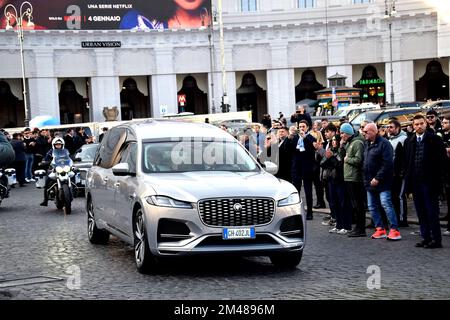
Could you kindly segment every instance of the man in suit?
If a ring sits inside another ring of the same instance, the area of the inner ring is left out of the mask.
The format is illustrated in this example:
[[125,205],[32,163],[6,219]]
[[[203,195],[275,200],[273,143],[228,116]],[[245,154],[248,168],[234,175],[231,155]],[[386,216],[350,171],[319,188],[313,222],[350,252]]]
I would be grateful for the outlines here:
[[445,167],[446,151],[442,139],[430,130],[427,130],[427,121],[423,115],[416,115],[413,120],[413,126],[416,133],[408,139],[405,144],[404,172],[406,192],[413,194],[414,203],[419,220],[420,228],[420,232],[423,240],[415,245],[416,247],[433,248],[442,248],[442,238],[439,220],[439,196],[442,186],[442,180],[445,176],[446,166]]
[[307,206],[307,220],[313,220],[313,197],[312,193],[313,175],[313,168],[315,164],[315,148],[313,144],[316,140],[309,132],[310,127],[308,121],[302,119],[299,124],[299,134],[293,137],[290,149],[293,155],[292,170],[292,182],[300,194],[302,185],[303,183],[305,190],[305,194]]
[[277,132],[277,138],[273,135],[267,135],[265,145],[266,152],[269,162],[272,158],[272,161],[278,163],[278,171],[274,176],[292,183],[292,175],[291,171],[292,165],[292,154],[291,145],[292,141],[289,137],[289,129],[286,127],[281,127]]

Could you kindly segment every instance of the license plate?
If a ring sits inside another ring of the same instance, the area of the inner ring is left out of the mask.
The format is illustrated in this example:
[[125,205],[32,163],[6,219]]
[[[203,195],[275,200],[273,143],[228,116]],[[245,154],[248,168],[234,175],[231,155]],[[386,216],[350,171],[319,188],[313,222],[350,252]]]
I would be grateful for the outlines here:
[[255,238],[255,229],[253,228],[224,228],[223,231],[223,239],[227,240],[230,239],[251,239]]

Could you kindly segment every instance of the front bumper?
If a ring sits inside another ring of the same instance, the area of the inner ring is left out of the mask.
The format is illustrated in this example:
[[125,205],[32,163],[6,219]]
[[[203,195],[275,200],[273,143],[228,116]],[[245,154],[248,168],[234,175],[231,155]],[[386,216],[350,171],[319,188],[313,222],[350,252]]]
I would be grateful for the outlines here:
[[[274,216],[271,222],[265,225],[255,226],[248,226],[255,228],[256,239],[224,240],[222,238],[223,227],[219,226],[208,226],[203,223],[197,208],[191,209],[181,209],[161,207],[150,205],[146,201],[144,207],[146,225],[149,244],[152,254],[159,256],[177,256],[201,254],[219,254],[234,253],[242,255],[264,255],[276,252],[287,252],[304,250],[306,232],[305,234],[306,219],[301,203],[296,205],[283,207],[276,207]],[[159,222],[163,219],[186,225],[189,229],[189,234],[182,239],[173,239],[169,241],[162,240],[161,233],[159,229]],[[301,232],[296,234],[281,231],[280,228],[287,218],[293,217],[297,217],[299,221]]]

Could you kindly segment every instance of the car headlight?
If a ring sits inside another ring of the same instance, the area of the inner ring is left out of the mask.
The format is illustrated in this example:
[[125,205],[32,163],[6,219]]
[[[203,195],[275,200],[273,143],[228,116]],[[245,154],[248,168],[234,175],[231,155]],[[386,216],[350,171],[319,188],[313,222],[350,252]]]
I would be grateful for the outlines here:
[[166,207],[180,208],[187,209],[192,209],[193,207],[191,203],[174,199],[169,197],[163,196],[151,196],[146,198],[146,200],[149,204],[157,206]]
[[59,174],[63,172],[64,171],[63,168],[64,167],[58,166],[55,168],[55,171]]
[[278,207],[280,207],[292,205],[298,204],[300,202],[300,198],[298,193],[296,192],[294,193],[293,193],[288,197],[278,201]]
[[71,170],[70,166],[64,166],[63,171],[67,173],[71,171]]

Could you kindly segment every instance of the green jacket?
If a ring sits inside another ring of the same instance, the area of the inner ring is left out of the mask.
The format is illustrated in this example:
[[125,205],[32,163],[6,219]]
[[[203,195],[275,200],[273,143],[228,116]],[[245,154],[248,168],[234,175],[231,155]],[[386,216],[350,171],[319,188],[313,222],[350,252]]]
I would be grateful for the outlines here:
[[364,149],[364,139],[360,133],[356,132],[346,143],[344,146],[345,150],[345,154],[346,160],[344,160],[344,181],[349,182],[363,182],[363,171]]

